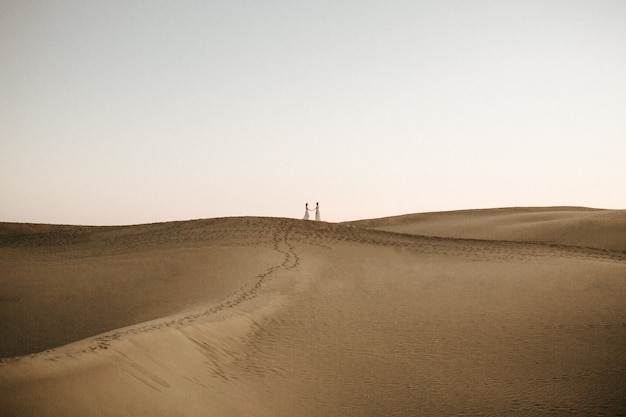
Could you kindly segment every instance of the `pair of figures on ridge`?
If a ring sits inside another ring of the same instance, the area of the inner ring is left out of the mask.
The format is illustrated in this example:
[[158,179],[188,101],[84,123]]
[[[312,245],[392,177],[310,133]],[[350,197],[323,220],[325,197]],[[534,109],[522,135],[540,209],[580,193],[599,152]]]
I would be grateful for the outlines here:
[[309,209],[308,207],[308,203],[306,203],[305,206],[305,213],[303,219],[304,220],[309,220],[309,211],[315,211],[315,219],[316,221],[320,221],[321,220],[319,208],[319,203],[316,203],[316,208],[314,209]]

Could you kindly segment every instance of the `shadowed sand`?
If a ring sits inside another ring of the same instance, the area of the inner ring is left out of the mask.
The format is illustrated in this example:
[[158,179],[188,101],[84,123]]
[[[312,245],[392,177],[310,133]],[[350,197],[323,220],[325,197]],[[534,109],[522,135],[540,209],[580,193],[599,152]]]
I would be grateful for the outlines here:
[[269,218],[227,218],[123,227],[88,227],[0,224],[0,350],[0,415],[15,416],[209,416],[297,416],[536,415],[625,415],[626,369],[626,212],[567,208],[533,209],[520,208],[411,215],[343,224]]

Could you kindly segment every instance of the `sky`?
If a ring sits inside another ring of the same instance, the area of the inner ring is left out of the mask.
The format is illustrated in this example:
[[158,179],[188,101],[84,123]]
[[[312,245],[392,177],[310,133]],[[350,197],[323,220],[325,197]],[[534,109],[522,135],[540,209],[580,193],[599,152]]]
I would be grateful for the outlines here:
[[344,221],[421,212],[493,207],[566,205],[626,209],[626,1],[532,1],[365,0],[273,1],[62,1],[0,0],[0,221],[96,225],[132,224],[229,216],[303,217],[305,201],[312,207],[319,201],[323,221]]

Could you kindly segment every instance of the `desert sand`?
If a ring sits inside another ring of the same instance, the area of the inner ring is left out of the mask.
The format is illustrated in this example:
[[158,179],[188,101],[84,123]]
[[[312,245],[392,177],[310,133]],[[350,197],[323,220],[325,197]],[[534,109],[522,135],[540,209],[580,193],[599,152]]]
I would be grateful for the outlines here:
[[431,416],[626,415],[626,211],[561,208],[518,208],[418,214],[340,224],[279,218],[225,218],[118,227],[106,227],[0,224],[0,376],[0,416]]

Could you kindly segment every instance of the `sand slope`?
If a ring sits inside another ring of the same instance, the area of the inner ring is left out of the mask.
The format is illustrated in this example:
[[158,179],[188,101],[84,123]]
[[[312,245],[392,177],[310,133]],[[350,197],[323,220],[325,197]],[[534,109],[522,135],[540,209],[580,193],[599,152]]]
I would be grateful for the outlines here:
[[[263,218],[230,218],[116,228],[95,228],[5,225],[0,233],[2,348],[7,353],[75,341],[42,353],[0,362],[0,414],[11,416],[154,416],[263,416],[568,415],[617,415],[626,413],[623,394],[626,390],[626,253],[591,247],[602,238],[588,233],[589,240],[575,246],[443,238],[394,233],[346,225]],[[623,221],[623,214],[617,211],[616,225]]]
[[626,251],[626,210],[603,210],[578,207],[548,207],[546,208],[510,208],[441,212],[414,214],[345,223],[357,226],[396,232],[430,236],[495,240],[506,240],[530,242],[539,242],[580,246]]
[[199,304],[213,303],[254,281],[255,276],[281,261],[281,254],[272,248],[273,231],[266,225],[256,222],[253,228],[248,227],[249,220],[241,219],[210,220],[109,228],[103,227],[12,225],[0,226],[2,274],[0,278],[0,334],[4,335],[0,348],[0,357],[20,355],[40,351],[119,327],[165,316]]

